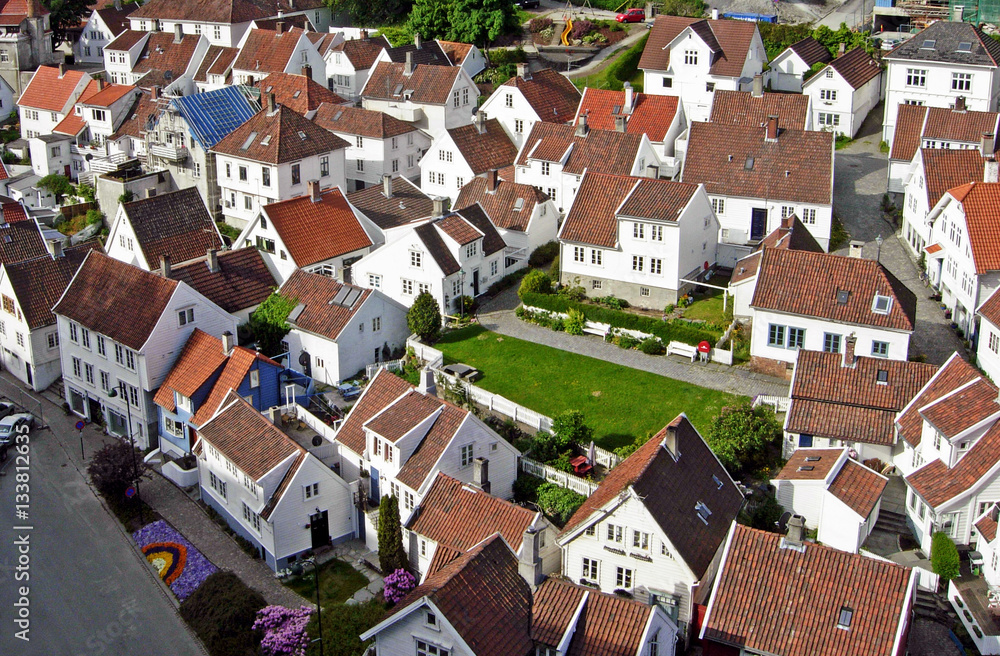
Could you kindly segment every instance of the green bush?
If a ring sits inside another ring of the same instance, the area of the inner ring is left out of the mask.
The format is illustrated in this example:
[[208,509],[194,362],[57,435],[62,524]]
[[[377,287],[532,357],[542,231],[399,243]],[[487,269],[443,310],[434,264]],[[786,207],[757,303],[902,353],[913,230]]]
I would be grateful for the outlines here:
[[956,546],[950,537],[945,532],[937,532],[932,535],[931,556],[932,570],[944,580],[948,581],[960,577],[960,558]]
[[593,429],[586,424],[584,414],[577,410],[566,410],[553,419],[553,432],[561,449],[565,449],[575,444],[585,446],[593,439]]
[[557,486],[551,483],[544,483],[538,488],[537,503],[543,513],[552,519],[554,523],[561,527],[567,522],[587,498],[571,490]]
[[460,297],[459,307],[464,314],[473,314],[478,308],[478,302],[471,296],[467,295]]
[[398,569],[407,569],[409,564],[403,547],[401,523],[397,496],[393,495],[384,495],[380,500],[377,532],[378,544],[379,566],[383,573],[391,573]]
[[529,257],[529,266],[536,268],[547,265],[552,262],[559,252],[559,243],[556,241],[550,241],[536,248]]
[[656,337],[649,337],[641,342],[639,345],[639,350],[648,355],[663,355],[666,351],[666,349],[662,342]]
[[772,452],[779,449],[782,435],[782,425],[771,408],[765,405],[754,407],[747,401],[740,405],[723,409],[722,413],[715,418],[707,434],[707,441],[712,450],[730,473],[735,475],[753,471],[768,464]]
[[[493,66],[497,66],[507,64],[527,63],[527,56],[525,51],[520,45],[512,49],[499,49],[489,50],[487,54],[489,61]],[[553,21],[549,20],[550,25]]]
[[562,297],[566,298],[573,301],[582,301],[587,298],[586,291],[583,287],[578,285],[576,286],[565,286],[560,288],[557,293]]
[[538,499],[539,489],[547,483],[542,479],[532,475],[521,473],[515,480],[513,487],[513,491],[514,501],[518,503],[536,503]]
[[519,284],[520,280],[524,277],[529,270],[523,267],[522,269],[506,275],[502,278],[491,285],[485,294],[490,297],[494,297],[501,292],[512,287]]
[[180,615],[198,636],[211,656],[244,656],[257,653],[261,637],[252,627],[258,611],[268,604],[260,593],[248,587],[240,578],[230,571],[219,571],[210,575],[180,606]]
[[571,308],[567,312],[567,317],[564,322],[564,328],[568,335],[583,335],[586,321],[586,318],[580,310]]
[[749,513],[742,513],[738,519],[739,522],[757,529],[773,532],[777,530],[777,524],[785,509],[779,504],[774,496],[767,494],[762,503]]
[[[324,607],[322,611],[323,639],[323,656],[362,656],[375,639],[363,644],[360,639],[360,635],[380,622],[386,615],[386,606],[380,597],[358,604],[335,604]],[[316,622],[315,612],[307,628],[310,636],[314,639],[319,637],[319,631]],[[307,652],[308,656],[313,656],[319,653],[314,643]],[[251,655],[257,652],[246,652]]]
[[437,302],[431,294],[425,291],[417,296],[407,314],[407,325],[410,332],[417,335],[426,342],[433,342],[439,338],[441,329],[441,312]]
[[525,275],[521,282],[518,293],[519,297],[523,299],[526,294],[537,295],[551,294],[552,290],[552,280],[547,274],[537,269],[533,269]]
[[722,332],[708,330],[696,324],[682,320],[662,321],[655,318],[611,309],[592,304],[575,302],[558,295],[533,293],[529,291],[521,291],[520,296],[525,305],[542,309],[552,312],[567,313],[570,308],[580,310],[589,321],[609,324],[613,327],[640,331],[659,337],[662,342],[677,341],[696,346],[701,341],[717,342]]
[[549,270],[549,274],[557,283],[560,279],[560,259],[557,254],[553,259]]
[[622,348],[628,350],[638,347],[641,343],[639,339],[628,334],[620,333],[614,338],[613,343]]

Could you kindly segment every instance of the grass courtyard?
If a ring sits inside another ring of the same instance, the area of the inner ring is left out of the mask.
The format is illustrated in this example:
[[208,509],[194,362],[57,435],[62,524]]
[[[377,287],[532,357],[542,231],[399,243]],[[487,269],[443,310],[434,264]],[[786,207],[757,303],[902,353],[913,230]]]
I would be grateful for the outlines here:
[[[367,578],[346,562],[334,559],[327,562],[320,566],[320,598],[324,609],[329,605],[341,604],[351,598],[353,594],[368,584]],[[314,603],[316,597],[314,576],[310,566],[304,574],[284,584],[306,599]]]
[[637,437],[654,434],[681,412],[685,412],[697,428],[704,433],[713,417],[725,406],[737,403],[740,397],[646,372],[510,337],[491,333],[478,325],[446,334],[435,346],[444,352],[447,362],[463,362],[476,368],[484,374],[475,384],[547,416],[555,416],[566,410],[581,410],[585,415],[587,424],[594,428],[597,444],[611,450],[629,444]]

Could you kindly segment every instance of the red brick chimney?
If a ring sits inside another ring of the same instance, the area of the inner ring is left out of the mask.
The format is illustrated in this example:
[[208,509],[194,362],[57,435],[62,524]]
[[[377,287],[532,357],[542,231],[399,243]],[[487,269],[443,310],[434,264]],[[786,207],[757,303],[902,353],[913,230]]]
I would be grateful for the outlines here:
[[778,137],[778,115],[769,115],[767,119],[765,140],[770,141],[777,141]]
[[310,180],[307,182],[308,192],[312,202],[318,202],[320,199],[320,187],[319,180]]
[[857,339],[854,333],[852,333],[845,338],[844,343],[845,343],[843,357],[843,367],[855,367],[857,359],[855,354],[855,350]]
[[487,184],[487,188],[489,192],[494,192],[497,190],[498,182],[498,169],[490,169],[486,175]]

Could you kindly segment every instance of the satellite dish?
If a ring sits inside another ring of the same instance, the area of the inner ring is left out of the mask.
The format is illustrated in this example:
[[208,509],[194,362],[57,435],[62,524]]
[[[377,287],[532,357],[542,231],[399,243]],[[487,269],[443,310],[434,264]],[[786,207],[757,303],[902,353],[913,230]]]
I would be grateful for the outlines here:
[[780,517],[777,523],[778,531],[782,533],[786,532],[787,528],[787,524],[789,520],[792,516],[792,513],[788,512],[784,512]]
[[310,364],[310,355],[306,351],[302,351],[298,359],[299,364],[304,366]]
[[321,446],[323,443],[323,439],[320,435],[315,435],[312,439],[311,444],[312,442],[312,446],[317,447]]

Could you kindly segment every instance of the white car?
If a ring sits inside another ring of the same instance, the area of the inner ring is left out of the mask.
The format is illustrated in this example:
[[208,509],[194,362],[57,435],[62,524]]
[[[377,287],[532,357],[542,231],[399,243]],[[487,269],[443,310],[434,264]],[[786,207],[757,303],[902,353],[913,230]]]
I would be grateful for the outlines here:
[[22,426],[26,426],[30,429],[33,424],[34,418],[30,413],[15,413],[7,416],[0,420],[0,444],[9,444],[13,442],[16,434],[26,432],[18,428]]

